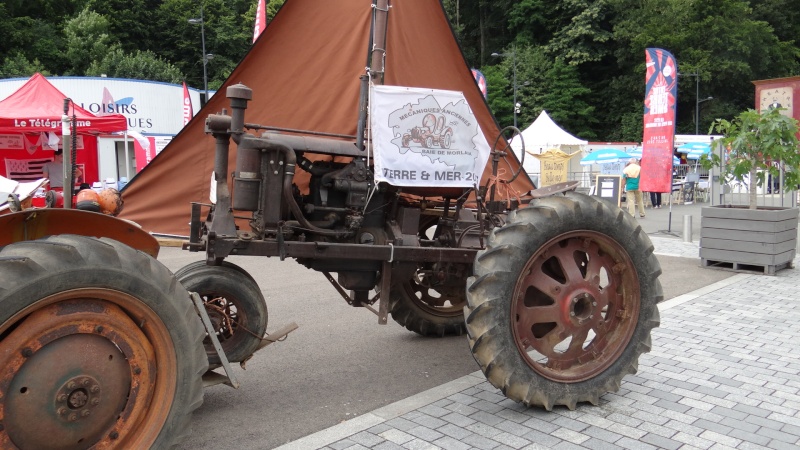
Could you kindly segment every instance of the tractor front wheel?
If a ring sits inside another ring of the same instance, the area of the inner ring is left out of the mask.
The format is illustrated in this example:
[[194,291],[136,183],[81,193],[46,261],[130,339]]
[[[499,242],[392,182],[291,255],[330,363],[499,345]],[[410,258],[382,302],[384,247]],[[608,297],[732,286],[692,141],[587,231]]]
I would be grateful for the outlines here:
[[[268,315],[266,302],[255,280],[243,269],[225,260],[220,266],[209,266],[203,260],[190,264],[178,270],[175,275],[187,290],[200,295],[223,350],[229,362],[240,362],[245,360],[256,351],[267,328]],[[220,365],[221,361],[209,338],[204,341],[210,365]]]
[[506,225],[492,231],[485,249],[477,254],[473,277],[468,280],[467,330],[473,354],[488,380],[513,400],[550,409],[557,404],[574,409],[577,403],[586,401],[596,404],[604,393],[618,390],[623,376],[636,372],[640,355],[650,350],[650,333],[659,323],[657,303],[664,297],[658,278],[661,270],[648,237],[630,216],[591,197],[572,192],[536,200],[528,207],[512,213]]

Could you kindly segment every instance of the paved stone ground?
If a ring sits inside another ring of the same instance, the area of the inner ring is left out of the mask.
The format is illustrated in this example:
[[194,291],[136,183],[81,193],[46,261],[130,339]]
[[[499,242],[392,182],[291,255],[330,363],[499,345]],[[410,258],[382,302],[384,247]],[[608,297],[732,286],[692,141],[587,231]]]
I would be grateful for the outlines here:
[[[560,406],[549,412],[539,408],[528,408],[507,399],[478,372],[280,447],[284,449],[493,449],[756,449],[797,449],[800,443],[800,357],[795,350],[800,330],[800,270],[782,270],[775,276],[740,274],[660,304],[661,326],[653,331],[653,350],[641,357],[638,374],[625,377],[619,392],[602,396],[600,406],[581,404],[574,412]],[[697,243],[653,236],[657,254],[698,258]]]

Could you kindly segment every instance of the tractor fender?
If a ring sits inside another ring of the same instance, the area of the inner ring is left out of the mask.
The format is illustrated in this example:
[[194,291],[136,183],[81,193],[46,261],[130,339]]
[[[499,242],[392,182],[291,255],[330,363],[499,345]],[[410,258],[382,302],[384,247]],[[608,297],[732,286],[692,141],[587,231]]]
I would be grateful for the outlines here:
[[0,216],[0,247],[16,242],[33,240],[52,235],[70,234],[94,237],[104,237],[111,238],[150,255],[155,258],[158,254],[160,247],[156,239],[133,222],[100,213],[73,209],[44,208],[26,210]]

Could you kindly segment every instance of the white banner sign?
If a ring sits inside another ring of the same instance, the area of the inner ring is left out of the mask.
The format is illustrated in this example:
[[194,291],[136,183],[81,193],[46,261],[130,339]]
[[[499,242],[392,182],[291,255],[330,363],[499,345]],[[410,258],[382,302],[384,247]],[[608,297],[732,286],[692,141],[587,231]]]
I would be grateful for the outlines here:
[[390,86],[374,86],[372,90],[371,111],[372,140],[374,153],[375,181],[400,186],[472,187],[478,184],[489,156],[490,148],[475,117],[461,92]]
[[23,138],[21,134],[0,134],[0,149],[24,149]]

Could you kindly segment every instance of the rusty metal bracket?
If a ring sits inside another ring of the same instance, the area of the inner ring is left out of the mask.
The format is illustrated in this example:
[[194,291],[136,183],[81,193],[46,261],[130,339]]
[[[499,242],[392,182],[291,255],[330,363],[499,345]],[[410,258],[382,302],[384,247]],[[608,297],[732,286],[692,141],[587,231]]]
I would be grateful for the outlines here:
[[[214,346],[215,350],[219,357],[226,375],[225,380],[221,381],[234,388],[239,389],[239,384],[232,372],[230,364],[223,350],[214,330],[207,312],[199,295],[191,291],[190,296],[194,304],[195,308],[203,323],[205,329],[210,339]],[[221,374],[217,374],[216,375],[221,376]]]
[[295,322],[291,322],[275,331],[262,338],[261,342],[256,349],[256,351],[260,350],[265,347],[273,343],[281,341],[291,332],[299,328],[299,327]]
[[331,284],[337,291],[345,300],[349,305],[353,305],[355,300],[346,292],[332,276],[330,272],[324,271],[322,273]]
[[381,288],[379,302],[378,323],[382,325],[387,324],[389,304],[391,281],[391,270],[392,264],[389,260],[382,263],[381,280]]
[[530,196],[535,199],[550,196],[559,193],[575,190],[581,182],[577,181],[566,181],[568,182],[563,182],[533,190],[530,192]]

